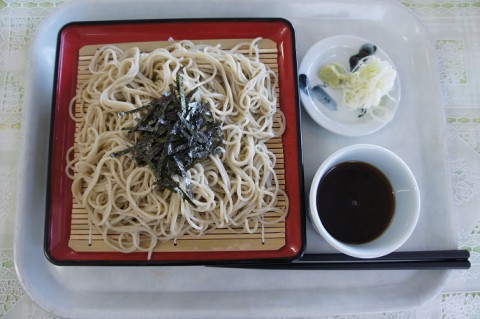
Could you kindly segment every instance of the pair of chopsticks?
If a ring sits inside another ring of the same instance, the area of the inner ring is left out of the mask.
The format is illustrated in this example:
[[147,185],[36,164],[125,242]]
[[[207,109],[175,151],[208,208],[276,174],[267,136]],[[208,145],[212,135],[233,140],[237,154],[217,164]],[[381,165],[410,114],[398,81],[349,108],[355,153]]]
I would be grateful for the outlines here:
[[296,261],[287,263],[245,263],[218,265],[213,267],[245,268],[252,269],[295,270],[398,270],[421,269],[467,269],[471,266],[469,260],[470,253],[466,250],[437,250],[435,251],[414,251],[394,252],[385,256],[371,259],[361,259],[352,257],[342,254],[306,254],[300,259]]

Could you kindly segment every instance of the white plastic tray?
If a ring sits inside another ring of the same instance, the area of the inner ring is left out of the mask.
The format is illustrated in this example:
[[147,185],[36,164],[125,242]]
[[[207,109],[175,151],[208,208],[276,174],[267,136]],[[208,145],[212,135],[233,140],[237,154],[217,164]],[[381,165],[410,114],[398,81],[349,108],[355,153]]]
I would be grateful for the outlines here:
[[[341,147],[359,142],[377,144],[394,151],[411,167],[421,189],[422,203],[421,217],[414,233],[401,250],[456,249],[452,216],[450,187],[444,133],[444,122],[432,45],[424,27],[406,8],[396,2],[375,0],[302,1],[188,0],[178,3],[174,1],[97,1],[70,2],[45,21],[36,37],[31,56],[31,76],[23,125],[24,135],[20,167],[15,239],[15,264],[18,275],[28,295],[41,307],[57,316],[72,318],[212,318],[298,317],[335,313],[396,310],[418,306],[439,294],[449,274],[449,270],[369,271],[302,271],[229,269],[198,267],[60,267],[49,264],[43,253],[43,247],[49,132],[56,41],[58,32],[62,26],[71,21],[215,17],[283,17],[289,19],[296,29],[298,56],[299,62],[311,45],[325,37],[338,34],[352,34],[369,39],[385,50],[397,66],[402,84],[401,104],[394,120],[376,134],[359,138],[342,137],[320,128],[304,112],[303,123],[305,181],[307,190],[316,169],[327,156]],[[308,253],[334,252],[313,230],[308,220]]]

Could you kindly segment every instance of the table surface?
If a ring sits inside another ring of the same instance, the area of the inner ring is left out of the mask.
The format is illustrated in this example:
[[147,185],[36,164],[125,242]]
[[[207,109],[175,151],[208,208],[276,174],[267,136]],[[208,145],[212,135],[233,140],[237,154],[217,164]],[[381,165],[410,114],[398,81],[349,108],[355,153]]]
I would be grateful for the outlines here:
[[[476,52],[480,52],[480,0],[410,0],[401,2],[421,19],[429,31],[437,53],[447,132],[447,141],[452,183],[452,194],[456,224],[458,247],[471,251],[472,269],[454,271],[443,292],[432,300],[418,308],[398,312],[330,315],[316,317],[325,319],[394,318],[480,318],[480,92],[480,60]],[[25,85],[30,44],[41,21],[67,1],[55,0],[0,0],[0,318],[55,318],[31,302],[22,287],[15,273],[13,261],[13,227],[15,211],[16,184],[19,143],[22,130],[22,112],[25,99]]]

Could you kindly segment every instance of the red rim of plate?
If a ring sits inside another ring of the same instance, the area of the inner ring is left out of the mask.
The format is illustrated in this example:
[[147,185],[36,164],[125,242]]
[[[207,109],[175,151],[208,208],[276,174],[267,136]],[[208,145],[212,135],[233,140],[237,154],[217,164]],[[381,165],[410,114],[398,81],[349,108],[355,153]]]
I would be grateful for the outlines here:
[[[305,234],[303,176],[301,153],[300,120],[297,85],[297,72],[294,31],[292,25],[285,19],[229,19],[157,20],[105,22],[74,22],[63,27],[58,36],[56,70],[53,97],[47,203],[47,211],[45,239],[45,254],[52,263],[62,265],[99,265],[180,264],[205,264],[229,261],[262,261],[293,260],[299,258],[304,252]],[[147,261],[147,253],[139,252],[126,254],[119,252],[76,252],[68,247],[71,225],[72,198],[71,187],[72,182],[65,173],[67,151],[74,143],[75,123],[69,117],[68,107],[71,100],[75,95],[79,49],[86,45],[156,41],[166,41],[171,37],[176,40],[186,39],[191,40],[208,39],[251,38],[261,37],[270,39],[276,42],[279,49],[278,62],[278,69],[280,96],[280,108],[285,112],[287,128],[283,138],[285,153],[285,171],[286,189],[290,202],[290,210],[286,220],[286,245],[279,250],[253,251],[167,252],[153,252],[151,259]]]

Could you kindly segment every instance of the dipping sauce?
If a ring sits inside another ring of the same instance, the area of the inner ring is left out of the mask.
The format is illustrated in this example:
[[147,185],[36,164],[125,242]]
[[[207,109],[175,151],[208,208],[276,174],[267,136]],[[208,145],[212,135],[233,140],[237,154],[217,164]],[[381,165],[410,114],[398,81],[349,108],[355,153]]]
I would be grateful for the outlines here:
[[367,163],[358,161],[342,162],[333,167],[321,178],[317,193],[317,210],[321,221],[328,233],[339,241],[352,244],[359,244],[371,241],[380,236],[388,227],[392,219],[395,208],[395,199],[392,187],[386,176],[377,168]]

